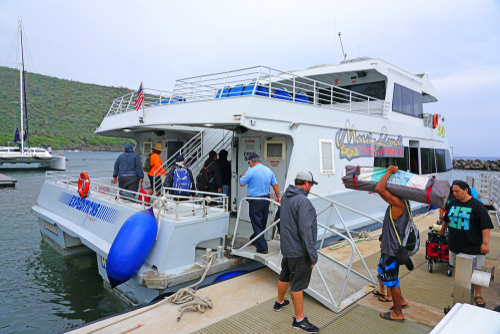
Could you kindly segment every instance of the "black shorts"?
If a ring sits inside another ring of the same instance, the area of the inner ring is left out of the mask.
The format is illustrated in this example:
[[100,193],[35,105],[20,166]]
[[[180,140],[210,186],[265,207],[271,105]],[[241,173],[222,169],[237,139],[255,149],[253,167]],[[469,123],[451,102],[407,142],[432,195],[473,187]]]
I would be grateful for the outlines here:
[[305,290],[309,285],[311,277],[312,272],[311,263],[309,257],[301,257],[297,258],[282,258],[281,268],[282,268],[279,278],[280,282],[291,282],[291,292],[297,292]]
[[[154,188],[155,190],[155,192],[160,192],[161,190],[161,176],[159,175],[157,176],[156,177],[156,183]],[[153,189],[153,176],[149,175],[148,176],[150,183],[150,189]],[[154,196],[155,194],[155,193],[153,194]]]

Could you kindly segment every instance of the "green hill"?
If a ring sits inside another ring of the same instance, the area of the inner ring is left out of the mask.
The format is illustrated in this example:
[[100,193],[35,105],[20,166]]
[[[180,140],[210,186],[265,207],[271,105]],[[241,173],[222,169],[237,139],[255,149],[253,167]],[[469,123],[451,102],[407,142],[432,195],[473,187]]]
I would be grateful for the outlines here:
[[[37,75],[56,131],[63,149],[106,150],[120,149],[127,140],[116,138],[111,138],[94,135],[94,131],[100,124],[109,109],[113,99],[128,93],[131,89],[120,87],[111,87],[85,83],[41,75]],[[30,146],[49,145],[55,149],[59,147],[38,83],[35,73],[26,73],[26,91],[28,106],[28,113],[30,136]],[[8,141],[13,141],[16,128],[20,127],[19,92],[19,70],[6,67],[0,67],[0,145],[6,145]]]

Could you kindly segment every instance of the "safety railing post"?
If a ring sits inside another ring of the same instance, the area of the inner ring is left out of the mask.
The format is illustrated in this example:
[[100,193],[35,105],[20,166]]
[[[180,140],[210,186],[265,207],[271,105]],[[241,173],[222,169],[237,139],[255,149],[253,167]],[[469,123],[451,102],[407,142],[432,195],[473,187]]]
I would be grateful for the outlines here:
[[199,81],[200,83],[201,79],[202,76],[199,77],[199,78],[196,86],[192,96],[191,99],[191,101],[193,101],[196,93],[197,91],[198,85],[199,87]]
[[269,92],[268,96],[269,98],[273,97],[271,95],[272,86],[271,75],[271,68],[269,68]]
[[[316,263],[315,267],[320,277],[325,288],[326,289],[331,300],[333,305],[337,307],[338,305],[335,301],[327,284],[322,274],[321,273],[320,269],[317,263]],[[346,282],[347,281],[344,281],[344,285]],[[342,299],[339,299],[339,303],[341,300]]]
[[367,110],[368,112],[366,113],[370,114],[370,97],[368,97]]
[[352,109],[352,92],[349,92],[349,110],[351,113]]
[[297,101],[294,99],[296,99],[295,84],[295,75],[293,75],[293,102]]
[[133,98],[134,94],[134,92],[131,92],[130,95],[131,95],[129,101],[127,105],[127,109],[126,107],[125,112],[128,111],[129,108]]
[[259,84],[260,77],[262,70],[262,64],[259,69],[259,73],[253,89],[252,94],[252,95],[256,95],[255,94],[257,88],[258,82]]
[[316,81],[314,81],[313,88],[313,102],[315,106],[317,103],[316,85]]

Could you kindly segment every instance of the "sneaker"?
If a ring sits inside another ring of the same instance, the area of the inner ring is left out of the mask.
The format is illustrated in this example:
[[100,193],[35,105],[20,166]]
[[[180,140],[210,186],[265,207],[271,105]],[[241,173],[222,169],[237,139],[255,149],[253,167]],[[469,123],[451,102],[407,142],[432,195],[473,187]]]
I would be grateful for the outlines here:
[[307,317],[305,317],[302,321],[298,322],[296,320],[294,316],[293,320],[294,319],[292,326],[292,328],[296,329],[301,330],[308,333],[317,333],[321,330],[319,328],[313,325],[308,321]]
[[285,306],[289,305],[290,302],[286,299],[283,300],[285,301],[281,304],[276,301],[274,305],[273,310],[277,312],[281,311]]

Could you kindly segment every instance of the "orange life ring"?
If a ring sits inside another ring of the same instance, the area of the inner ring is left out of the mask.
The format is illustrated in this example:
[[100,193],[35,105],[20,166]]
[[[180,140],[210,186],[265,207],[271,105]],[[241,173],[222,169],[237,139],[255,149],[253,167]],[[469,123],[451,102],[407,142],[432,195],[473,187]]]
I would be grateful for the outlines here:
[[433,128],[436,128],[438,125],[438,116],[439,115],[435,114],[433,116],[433,123],[432,121]]
[[88,175],[86,172],[82,172],[80,175],[79,181],[78,184],[78,192],[81,198],[85,198],[87,197],[89,193],[89,189],[90,183]]

